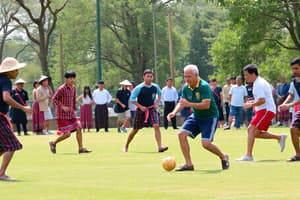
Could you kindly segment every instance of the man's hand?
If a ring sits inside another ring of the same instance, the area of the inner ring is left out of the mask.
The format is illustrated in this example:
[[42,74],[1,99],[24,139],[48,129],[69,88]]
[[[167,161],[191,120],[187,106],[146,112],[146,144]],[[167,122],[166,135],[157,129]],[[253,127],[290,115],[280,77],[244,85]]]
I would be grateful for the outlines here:
[[176,114],[172,112],[167,115],[167,120],[170,121],[171,121],[171,118],[175,117]]
[[248,102],[243,104],[243,108],[246,109],[250,108],[254,105],[253,104]]
[[70,108],[66,106],[62,106],[62,108],[65,112],[69,112],[70,110]]
[[141,106],[139,109],[144,112],[146,112],[148,110],[147,107]]
[[279,113],[280,112],[288,110],[290,107],[290,105],[288,104],[281,104],[278,108]]
[[22,110],[26,113],[28,114],[32,114],[32,110],[30,106],[24,106]]
[[186,99],[182,98],[179,100],[179,103],[184,107],[190,107],[188,106],[189,104],[189,103]]

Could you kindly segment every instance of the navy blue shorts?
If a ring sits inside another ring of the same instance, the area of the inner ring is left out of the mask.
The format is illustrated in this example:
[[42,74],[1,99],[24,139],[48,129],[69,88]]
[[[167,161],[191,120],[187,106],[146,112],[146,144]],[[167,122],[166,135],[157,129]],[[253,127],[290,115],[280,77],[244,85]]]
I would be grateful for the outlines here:
[[198,119],[194,118],[194,114],[193,114],[189,116],[182,126],[180,130],[181,130],[190,134],[188,135],[194,139],[200,132],[202,135],[202,140],[213,141],[214,135],[217,128],[218,122],[218,117],[202,119]]

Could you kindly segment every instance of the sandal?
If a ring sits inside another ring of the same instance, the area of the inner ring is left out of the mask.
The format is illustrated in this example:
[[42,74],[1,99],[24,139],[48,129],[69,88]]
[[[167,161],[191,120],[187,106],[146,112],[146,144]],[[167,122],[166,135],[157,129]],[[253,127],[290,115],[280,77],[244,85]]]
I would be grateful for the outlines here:
[[79,155],[81,153],[91,153],[92,151],[85,148],[81,148],[79,151]]
[[291,162],[300,161],[300,157],[296,155],[292,157],[288,159],[287,158],[287,162]]
[[53,142],[49,142],[50,150],[54,155],[56,152],[56,146]]
[[168,147],[161,147],[163,148],[159,148],[158,152],[163,152],[168,150]]

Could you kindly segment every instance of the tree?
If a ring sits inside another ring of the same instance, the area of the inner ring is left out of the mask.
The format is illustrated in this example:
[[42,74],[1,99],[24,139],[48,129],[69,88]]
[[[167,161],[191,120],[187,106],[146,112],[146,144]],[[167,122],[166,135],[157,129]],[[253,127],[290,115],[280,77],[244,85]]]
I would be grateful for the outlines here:
[[[258,43],[262,41],[270,41],[279,45],[284,48],[291,50],[295,50],[300,51],[300,4],[299,0],[263,0],[259,1],[239,0],[216,0],[213,2],[218,2],[222,6],[228,8],[230,13],[230,18],[233,24],[239,24],[243,27],[244,31],[242,35],[242,39],[248,40],[250,39],[252,43]],[[292,43],[285,43],[281,40],[286,38],[286,33],[288,33],[291,39]]]
[[[25,31],[28,37],[32,42],[38,46],[37,52],[41,66],[43,74],[49,76],[48,62],[47,58],[48,54],[49,43],[50,37],[54,30],[56,26],[57,20],[57,16],[64,8],[68,2],[68,0],[65,0],[58,6],[50,0],[39,0],[39,3],[35,4],[30,9],[29,3],[25,5],[25,1],[21,0],[16,0],[17,3],[23,10],[27,15],[30,21],[23,20],[24,18],[17,15],[12,15],[12,17]],[[36,7],[39,7],[37,11]]]
[[0,63],[2,60],[3,56],[3,52],[6,40],[8,39],[9,35],[19,28],[19,26],[13,24],[12,15],[16,14],[18,12],[18,8],[10,1],[5,1],[0,3]]

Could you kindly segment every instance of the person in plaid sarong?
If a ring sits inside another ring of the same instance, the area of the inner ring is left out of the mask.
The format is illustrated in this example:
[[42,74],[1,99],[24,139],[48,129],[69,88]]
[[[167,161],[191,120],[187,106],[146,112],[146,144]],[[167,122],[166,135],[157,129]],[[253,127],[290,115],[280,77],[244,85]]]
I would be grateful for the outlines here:
[[22,144],[18,140],[14,134],[9,120],[6,114],[8,113],[9,105],[12,107],[17,108],[29,114],[32,112],[30,107],[22,105],[18,103],[12,98],[10,94],[12,87],[12,83],[9,79],[15,79],[18,75],[18,70],[26,66],[26,63],[20,63],[15,59],[10,57],[6,57],[2,62],[0,66],[0,156],[3,156],[3,158],[0,169],[0,180],[5,181],[15,181],[16,179],[6,175],[6,171],[9,164],[13,157],[15,151],[22,149]]

